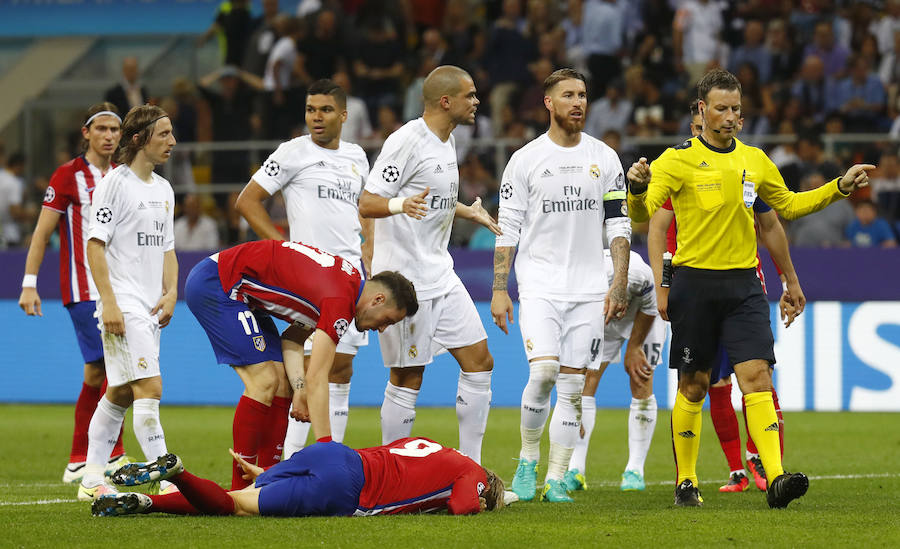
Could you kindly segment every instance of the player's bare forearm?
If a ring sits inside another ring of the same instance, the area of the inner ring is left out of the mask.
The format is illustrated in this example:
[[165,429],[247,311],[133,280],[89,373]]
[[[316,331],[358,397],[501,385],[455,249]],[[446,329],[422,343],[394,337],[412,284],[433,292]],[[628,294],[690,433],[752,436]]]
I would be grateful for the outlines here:
[[509,246],[507,247],[496,247],[494,257],[494,275],[492,287],[493,291],[502,291],[506,292],[508,288],[508,282],[512,261],[515,251],[514,247]]
[[626,353],[630,352],[634,352],[641,349],[657,317],[645,314],[641,311],[637,311],[635,317],[631,333],[626,348]]
[[306,394],[309,411],[310,420],[316,439],[331,436],[329,409],[329,395],[328,378],[334,358],[336,347],[335,343],[328,334],[321,330],[316,330],[314,337],[315,342],[306,374]]
[[248,223],[261,239],[284,240],[283,235],[275,226],[264,206],[264,201],[269,199],[271,195],[260,185],[255,180],[251,180],[242,190],[235,203],[235,208]]
[[46,247],[58,223],[61,216],[58,212],[43,207],[38,219],[27,254],[25,268],[25,274],[38,274],[46,249]]
[[87,245],[87,256],[90,269],[101,300],[105,306],[110,304],[115,305],[116,303],[109,276],[108,264],[105,257],[105,243],[97,239],[90,239]]
[[372,261],[374,249],[374,220],[366,218],[358,215],[361,227],[361,234],[362,238],[361,249],[361,256],[363,265],[367,273],[372,274]]
[[429,186],[423,191],[414,195],[403,197],[395,197],[390,199],[364,190],[359,201],[359,212],[362,217],[369,218],[382,218],[402,213],[415,219],[423,219],[427,213],[427,208],[425,198],[431,190]]
[[613,298],[618,301],[627,302],[627,298],[626,294],[630,254],[630,244],[627,238],[621,237],[616,237],[610,244],[610,253],[614,269],[614,275],[612,285],[610,289]]
[[366,218],[381,218],[388,217],[392,215],[388,207],[389,199],[365,190],[363,191],[359,201],[359,212],[361,217]]

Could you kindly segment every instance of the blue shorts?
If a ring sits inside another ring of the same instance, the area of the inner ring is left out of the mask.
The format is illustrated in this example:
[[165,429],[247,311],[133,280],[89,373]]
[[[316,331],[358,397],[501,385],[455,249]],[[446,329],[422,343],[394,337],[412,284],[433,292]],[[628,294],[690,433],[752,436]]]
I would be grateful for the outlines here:
[[95,317],[96,307],[96,301],[84,301],[69,304],[65,307],[69,313],[80,349],[85,363],[102,361],[104,357],[98,319]]
[[724,347],[720,345],[714,363],[710,378],[710,385],[717,383],[720,379],[728,379],[734,372],[733,366],[730,361]]
[[250,309],[245,303],[230,299],[223,290],[220,282],[217,263],[211,259],[206,258],[195,266],[188,275],[185,286],[185,300],[189,308],[206,332],[219,363],[237,366],[244,366],[269,361],[282,361],[281,343],[279,333],[271,317],[264,312]]
[[295,453],[287,460],[278,463],[256,478],[255,487],[261,488],[258,500],[260,515],[265,516],[298,517],[307,516],[351,516],[357,510],[360,496],[365,480],[361,456],[354,450],[338,442],[314,443]]

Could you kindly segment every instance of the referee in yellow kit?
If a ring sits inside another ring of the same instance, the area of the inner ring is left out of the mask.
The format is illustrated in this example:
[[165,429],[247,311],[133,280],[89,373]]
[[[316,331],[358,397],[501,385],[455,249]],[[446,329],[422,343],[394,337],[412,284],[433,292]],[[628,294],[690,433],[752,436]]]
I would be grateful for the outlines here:
[[771,508],[782,508],[808,491],[808,478],[802,473],[784,473],[781,461],[777,418],[772,398],[770,365],[775,363],[768,304],[755,271],[757,246],[752,205],[758,195],[786,219],[794,219],[820,210],[868,183],[867,171],[876,168],[871,165],[855,165],[842,176],[817,189],[801,193],[789,192],[776,166],[761,149],[743,144],[735,138],[741,113],[741,86],[735,75],[718,68],[707,73],[698,84],[699,109],[703,120],[703,133],[663,152],[650,168],[645,157],[628,169],[628,207],[633,221],[646,221],[670,196],[678,223],[677,250],[673,263],[677,271],[670,288],[669,313],[673,334],[670,349],[670,366],[679,370],[679,385],[671,421],[677,475],[674,504],[681,506],[698,506],[702,504],[696,472],[701,426],[701,408],[709,386],[710,374],[720,342],[726,350],[745,398],[747,426],[760,454],[769,482],[766,498]]

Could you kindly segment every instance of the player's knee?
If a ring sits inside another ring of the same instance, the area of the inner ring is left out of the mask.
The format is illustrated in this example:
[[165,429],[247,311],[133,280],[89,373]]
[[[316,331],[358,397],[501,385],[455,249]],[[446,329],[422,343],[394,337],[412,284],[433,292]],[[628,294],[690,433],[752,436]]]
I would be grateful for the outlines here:
[[106,377],[105,367],[103,361],[98,361],[94,362],[87,362],[84,366],[84,383],[89,386],[97,388],[101,387]]
[[699,375],[698,371],[691,374],[683,374],[679,382],[679,390],[684,396],[688,400],[692,402],[699,402],[703,400],[708,392],[709,384],[709,380],[708,376]]
[[416,390],[420,390],[423,377],[424,367],[410,367],[408,368],[391,368],[390,378],[390,382],[393,386]]
[[558,361],[552,360],[537,360],[530,363],[529,386],[535,387],[542,396],[548,396],[556,384],[559,374],[559,365]]
[[329,374],[329,383],[344,384],[349,383],[352,377],[353,371],[352,361],[353,357],[348,354],[346,359],[342,355],[338,355],[335,359],[331,370]]
[[735,365],[735,373],[738,379],[739,385],[743,393],[770,391],[772,387],[771,371],[767,362],[759,360]]

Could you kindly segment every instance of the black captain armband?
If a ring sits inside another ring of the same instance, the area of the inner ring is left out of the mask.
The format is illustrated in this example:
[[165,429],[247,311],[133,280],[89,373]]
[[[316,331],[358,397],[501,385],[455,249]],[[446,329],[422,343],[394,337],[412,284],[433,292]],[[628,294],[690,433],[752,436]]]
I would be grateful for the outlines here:
[[622,190],[618,190],[616,191],[610,191],[603,196],[603,200],[605,219],[610,219],[628,216],[626,191]]
[[661,287],[668,288],[671,286],[673,271],[672,258],[673,257],[670,252],[666,251],[663,255],[663,260],[662,279],[660,285]]

